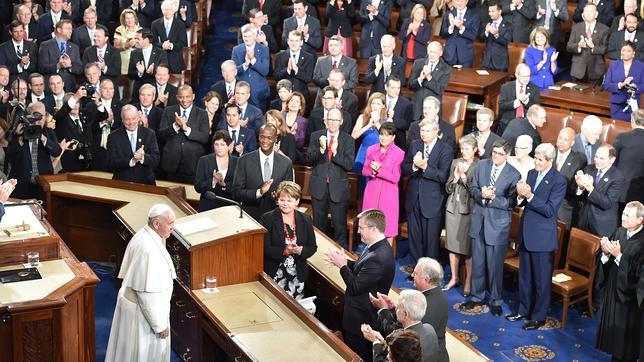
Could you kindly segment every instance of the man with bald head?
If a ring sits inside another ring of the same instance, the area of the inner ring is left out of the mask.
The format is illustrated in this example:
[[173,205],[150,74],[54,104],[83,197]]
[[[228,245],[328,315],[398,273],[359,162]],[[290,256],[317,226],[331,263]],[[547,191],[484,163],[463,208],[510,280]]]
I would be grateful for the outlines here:
[[599,117],[592,115],[587,115],[582,122],[580,132],[576,135],[573,150],[586,156],[586,160],[588,164],[594,164],[594,156],[597,150],[603,143],[599,140],[602,132],[603,123]]
[[558,218],[566,223],[566,229],[570,230],[576,220],[577,207],[576,186],[574,176],[576,172],[583,169],[587,165],[586,157],[582,154],[572,149],[575,142],[575,132],[571,127],[566,127],[559,132],[556,143],[556,156],[554,165],[557,171],[563,175],[567,181],[567,190],[563,201],[558,211]]
[[411,73],[408,84],[409,88],[415,92],[412,98],[414,110],[414,120],[420,120],[423,116],[422,106],[424,99],[430,96],[435,96],[440,102],[442,99],[442,95],[447,87],[451,73],[451,68],[446,62],[441,59],[443,52],[443,48],[440,42],[435,41],[428,43],[427,50],[427,58],[421,59],[416,59],[413,64]]
[[385,93],[385,84],[390,77],[393,76],[399,79],[405,85],[405,60],[400,56],[394,54],[395,42],[395,38],[391,35],[385,33],[380,40],[380,44],[381,52],[370,57],[367,69],[367,73],[363,81],[368,84],[372,84],[371,93],[376,92]]
[[519,63],[515,70],[515,76],[516,80],[505,83],[501,88],[499,102],[499,122],[497,130],[497,134],[501,135],[510,121],[515,118],[525,117],[528,110],[532,105],[540,103],[540,90],[534,83],[530,82],[531,70],[525,63]]

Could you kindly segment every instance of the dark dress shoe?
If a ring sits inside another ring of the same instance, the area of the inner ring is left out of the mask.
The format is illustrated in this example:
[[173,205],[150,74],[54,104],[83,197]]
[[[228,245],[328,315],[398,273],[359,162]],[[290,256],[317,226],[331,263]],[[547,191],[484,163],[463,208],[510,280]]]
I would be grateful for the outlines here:
[[459,306],[459,310],[469,310],[473,309],[477,307],[483,306],[485,303],[481,301],[480,302],[472,301],[474,300],[470,300],[463,303]]
[[490,311],[493,316],[497,317],[502,315],[502,306],[492,305],[489,306],[490,310]]
[[509,314],[504,317],[509,321],[513,322],[521,320],[527,320],[528,318],[527,316],[517,313],[515,314]]
[[523,328],[525,330],[535,330],[545,325],[545,321],[529,320],[524,323]]

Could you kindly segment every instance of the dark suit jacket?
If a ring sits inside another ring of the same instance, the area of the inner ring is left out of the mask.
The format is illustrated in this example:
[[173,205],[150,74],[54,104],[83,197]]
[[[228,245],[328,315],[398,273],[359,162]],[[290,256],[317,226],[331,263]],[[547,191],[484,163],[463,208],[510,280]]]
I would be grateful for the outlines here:
[[517,197],[516,185],[522,175],[512,166],[506,162],[504,167],[498,175],[495,185],[495,199],[486,202],[482,197],[481,192],[483,186],[489,186],[493,165],[492,160],[488,159],[479,161],[476,168],[470,190],[471,195],[476,203],[472,214],[471,225],[469,235],[473,238],[480,238],[482,232],[487,245],[503,245],[507,244],[510,230],[512,211],[517,202]]
[[504,19],[508,19],[513,26],[512,42],[528,44],[531,27],[530,25],[537,12],[537,8],[535,3],[531,1],[525,1],[520,9],[511,10],[510,5],[511,2],[502,3]]
[[[578,153],[571,149],[559,172],[567,180],[567,188],[566,195],[559,209],[558,214],[559,219],[567,223],[567,228],[573,227],[572,223],[577,220],[575,216],[578,207],[576,192],[577,186],[574,177],[575,173],[579,170],[582,170],[586,165],[586,157],[582,154]],[[556,157],[554,162],[556,167],[557,158]],[[559,154],[557,151],[557,157]]]
[[[307,140],[310,140],[312,135],[315,131],[326,130],[326,126],[324,120],[324,107],[316,107],[311,111],[307,128]],[[341,131],[346,133],[350,135],[352,128],[352,122],[350,121],[352,117],[347,111],[343,109],[342,111],[343,117],[343,122],[340,128]],[[310,144],[307,141],[306,144]]]
[[292,71],[290,73],[287,69],[289,59],[291,53],[289,49],[279,51],[275,58],[273,77],[278,81],[284,79],[290,80],[293,85],[293,90],[302,93],[307,101],[309,97],[308,83],[313,79],[313,72],[316,61],[315,56],[301,49],[299,53],[299,58],[297,61],[298,70],[296,74]]
[[[260,224],[268,230],[264,235],[264,271],[271,277],[275,277],[280,264],[284,262],[286,258],[284,254],[285,246],[285,240],[284,223],[280,209],[278,207],[261,215]],[[309,268],[306,260],[312,256],[317,250],[317,246],[311,216],[296,210],[295,213],[295,228],[297,239],[297,246],[304,246],[300,255],[293,254],[298,280],[305,283],[308,278],[308,272]]]
[[514,118],[508,125],[503,133],[502,138],[508,141],[512,146],[512,150],[511,154],[515,155],[514,148],[517,138],[522,135],[529,135],[532,139],[532,147],[533,149],[529,155],[534,156],[534,150],[541,142],[541,137],[537,130],[530,123],[527,118]]
[[[110,78],[114,83],[116,89],[118,89],[118,78],[121,74],[121,61],[120,52],[108,43],[103,56],[107,71],[102,73],[102,77]],[[97,46],[90,46],[85,49],[82,59],[83,69],[87,63],[98,62]]]
[[[606,55],[609,59],[616,60],[621,59],[621,49],[625,41],[625,30],[621,31],[611,32],[608,42],[608,46]],[[640,30],[636,30],[635,35],[634,43],[635,47],[635,58],[641,61],[644,61],[644,33]]]
[[[424,58],[427,56],[427,45],[432,36],[432,27],[428,21],[424,20],[421,24],[417,33],[414,39],[413,49],[414,59],[416,60]],[[401,56],[405,59],[407,54],[406,50],[411,39],[411,33],[407,35],[407,30],[411,22],[411,18],[406,18],[403,23],[397,36],[403,41],[401,49]]]
[[[216,82],[216,83],[211,86],[210,90],[217,92],[222,98],[223,104],[227,103],[229,99],[228,97],[226,85],[225,80],[220,80]],[[233,95],[234,93],[234,85],[233,87]]]
[[[147,117],[148,124],[147,128],[152,129],[155,133],[158,133],[159,127],[161,122],[161,118],[163,113],[163,109],[153,105],[149,110]],[[132,103],[139,111],[143,113],[140,103]],[[160,148],[162,146],[159,144]]]
[[641,150],[641,145],[644,144],[644,130],[640,127],[625,133],[619,134],[614,142],[614,146],[617,152],[617,160],[615,164],[622,173],[626,180],[626,184],[620,202],[627,202],[636,200],[644,203],[644,154]]
[[[376,59],[378,56],[382,60],[382,54],[378,54],[370,57],[368,63],[367,72],[364,78],[364,83],[372,84],[371,93],[376,92],[385,93],[385,71],[381,68],[377,76],[375,73],[376,63]],[[390,72],[387,76],[387,78],[392,75],[401,80],[401,87],[406,85],[405,71],[406,63],[404,58],[393,54],[392,59],[392,68]]]
[[[450,124],[442,121],[438,121],[439,127],[438,138],[442,140],[448,144],[453,150],[455,155],[457,150],[457,145],[455,133],[455,128]],[[414,141],[420,138],[420,129],[419,125],[420,121],[415,121],[410,124],[407,134],[407,143],[410,144]]]
[[485,32],[485,24],[481,24],[480,37],[482,41],[486,42],[481,65],[485,69],[503,71],[507,71],[509,66],[508,45],[512,40],[514,26],[504,17],[502,21],[498,26],[497,24],[499,32],[497,37]]
[[275,202],[272,197],[272,193],[277,189],[278,184],[282,181],[293,181],[293,168],[291,160],[279,153],[273,152],[272,179],[273,181],[268,191],[258,199],[255,194],[263,182],[262,171],[262,166],[260,163],[260,150],[256,150],[242,155],[238,160],[232,187],[232,193],[235,200],[242,203],[243,210],[256,220],[259,220],[263,214],[271,210],[275,207]]
[[445,184],[448,178],[451,164],[453,157],[453,147],[441,139],[437,139],[430,153],[427,167],[424,171],[420,169],[414,171],[413,167],[413,158],[417,152],[424,153],[424,145],[423,141],[419,139],[410,143],[409,148],[402,165],[402,169],[405,175],[409,176],[409,179],[406,198],[406,204],[407,212],[411,213],[417,202],[424,218],[440,218],[443,203],[446,195]]
[[[541,16],[537,13],[535,16],[535,21],[533,22],[532,29],[541,26],[547,26],[550,32],[550,44],[556,47],[562,35],[562,23],[568,21],[569,15],[568,13],[567,0],[555,0],[556,7],[558,12],[553,12],[549,20],[549,24],[545,24],[546,18],[545,14]],[[549,0],[536,0],[537,8],[540,7],[545,10]]]
[[377,320],[377,312],[371,305],[369,301],[369,294],[379,292],[385,294],[389,292],[395,273],[395,261],[391,247],[385,238],[373,244],[362,253],[366,254],[355,261],[348,261],[347,265],[340,268],[340,274],[346,285],[342,326],[344,331],[354,334],[359,334],[361,324],[365,323],[370,325],[373,329],[378,329]]
[[[25,28],[25,32],[27,32],[28,36],[27,40],[34,42],[38,40],[38,23],[32,20]],[[7,24],[3,27],[4,31],[0,36],[1,41],[3,42],[11,40],[10,28],[10,24],[4,23]],[[11,11],[8,12],[11,14]]]
[[[342,55],[337,68],[342,69],[345,76],[345,82],[344,89],[351,91],[354,89],[358,82],[358,76],[357,63],[355,59]],[[329,85],[328,80],[329,73],[332,69],[332,60],[330,55],[318,58],[314,68],[313,77],[313,82],[321,88]]]
[[[267,15],[268,21],[268,25],[274,27],[278,27],[281,22],[280,14],[282,2],[279,0],[264,0],[264,4],[261,8],[263,14]],[[245,18],[248,18],[250,10],[254,9],[260,9],[259,0],[244,0],[242,7],[242,13]]]
[[380,40],[382,36],[388,33],[389,24],[393,5],[393,1],[381,1],[378,8],[378,13],[371,19],[367,10],[367,6],[372,2],[364,1],[360,4],[359,15],[359,20],[362,25],[360,41],[360,58],[367,58],[375,55],[381,53]]
[[411,120],[413,120],[413,105],[409,100],[401,95],[399,95],[393,107],[394,114],[393,117],[393,121],[396,127],[396,133],[395,144],[403,150],[407,150],[407,130],[409,129]]
[[[269,48],[271,54],[277,53],[280,49],[273,30],[270,25],[262,25],[261,30],[264,34],[266,36],[266,40],[267,44],[262,44]],[[237,44],[242,44],[243,42],[241,27],[237,35]]]
[[[38,38],[38,41],[41,45],[44,41],[52,39],[52,34],[54,31],[54,26],[50,11],[45,11],[39,18],[37,22],[38,26],[37,30],[38,34],[37,36],[30,34],[31,38]],[[65,11],[61,11],[60,19],[70,19],[69,15]]]
[[[438,359],[439,343],[438,344],[437,334],[434,327],[428,323],[419,322],[408,327],[406,329],[414,332],[419,336],[422,355],[422,361],[445,361],[442,359]],[[384,362],[389,361],[387,357],[388,353],[379,342],[373,345],[373,362]],[[386,312],[392,313],[387,310]]]
[[[614,17],[615,17],[615,11],[616,9],[614,0],[600,0],[598,4],[596,5],[598,13],[597,17],[597,21],[602,23],[605,25],[610,27]],[[573,21],[576,23],[584,21],[582,15],[583,9],[588,2],[588,0],[578,0],[576,8],[573,15]],[[639,0],[638,2],[638,10],[639,8]]]
[[428,58],[414,60],[408,84],[409,88],[415,92],[412,98],[414,113],[414,120],[421,119],[423,115],[422,108],[422,104],[425,98],[429,96],[435,96],[440,102],[442,99],[442,95],[447,87],[451,73],[451,67],[442,60],[439,61],[432,72],[432,76],[429,81],[424,78],[420,84],[419,82],[419,78],[424,66],[429,65]]
[[266,101],[269,95],[269,88],[266,78],[269,73],[270,63],[270,53],[268,47],[257,43],[254,46],[254,54],[256,62],[245,69],[242,64],[244,63],[246,54],[246,48],[245,44],[239,44],[232,49],[231,58],[237,66],[237,81],[245,81],[249,83],[251,88],[250,103],[262,110],[266,109]]
[[[167,103],[164,107],[163,103],[156,104],[156,106],[163,109],[169,106],[174,106],[178,104],[178,101],[176,97],[178,92],[178,88],[175,86],[168,83],[167,82],[163,91],[163,94],[167,94]],[[159,92],[157,90],[157,95],[155,98],[155,105],[157,100]],[[157,86],[157,84],[153,82],[153,85]],[[138,94],[137,97],[138,99]]]
[[84,171],[91,165],[91,161],[86,159],[81,152],[82,145],[89,148],[93,141],[92,136],[92,123],[96,120],[90,117],[81,109],[78,117],[82,125],[82,132],[72,119],[70,115],[70,109],[67,102],[63,102],[61,109],[53,115],[56,120],[56,128],[55,130],[58,140],[64,139],[68,141],[75,139],[80,143],[76,150],[66,150],[61,157],[62,168],[64,172],[73,172]]
[[[51,114],[53,114],[55,105],[55,101],[52,94],[47,92],[46,92],[40,97],[43,98],[39,101],[44,104],[47,111]],[[33,98],[33,94],[29,90],[27,96],[26,100],[26,104],[27,106],[32,103]]]
[[[517,85],[517,81],[511,81],[502,85],[499,100],[499,134],[501,134],[510,121],[515,118],[515,113],[514,100],[516,99]],[[532,105],[540,103],[540,92],[539,87],[530,82],[525,87],[525,93],[528,94],[528,102],[524,106],[524,116],[527,115],[527,111]]]
[[[146,1],[146,6],[142,8],[140,7],[136,7],[135,11],[137,15],[137,19],[139,20],[139,25],[144,28],[150,28],[152,21],[156,19],[161,15],[156,12],[160,12],[160,8],[156,8],[160,5],[160,2],[150,1]],[[120,7],[119,13],[126,8],[131,8],[132,0],[120,0]]]
[[312,132],[306,157],[307,163],[313,167],[309,188],[312,198],[320,200],[324,198],[327,194],[334,203],[345,202],[349,199],[350,193],[347,173],[352,169],[355,157],[355,143],[352,137],[341,130],[337,138],[338,146],[336,155],[329,162],[326,151],[323,153],[320,152],[319,141],[320,137],[328,135],[326,129]]
[[[140,77],[136,67],[137,62],[144,61],[143,53],[141,49],[134,49],[131,53],[128,68],[128,75],[133,81],[132,99],[138,99],[138,89],[144,84],[155,84],[155,79],[154,74],[143,73]],[[151,64],[155,64],[155,71],[158,64],[167,64],[168,61],[167,56],[165,51],[159,47],[153,46],[152,52],[151,52],[148,64],[143,64],[148,66]]]
[[20,64],[20,59],[15,50],[16,50],[11,39],[0,45],[0,58],[4,58],[5,64],[9,69],[11,79],[15,79],[17,76],[25,80],[26,80],[31,73],[37,72],[38,68],[38,46],[34,43],[30,41],[23,41],[23,45],[21,48],[21,52],[27,51],[30,56],[30,62],[28,67],[19,73],[17,65]]
[[57,70],[57,64],[60,58],[60,49],[55,39],[51,39],[41,43],[39,48],[38,57],[38,67],[40,73],[47,76],[56,73],[60,74],[64,82],[66,92],[72,92],[76,90],[76,76],[82,74],[83,72],[82,64],[78,46],[68,40],[66,43],[66,52],[69,56],[72,62],[71,68]]
[[[313,16],[307,15],[305,21],[305,25],[308,25],[308,37],[304,41],[302,49],[311,54],[315,54],[318,49],[322,47],[322,41],[319,20]],[[297,20],[295,16],[292,16],[285,19],[283,23],[282,40],[282,45],[285,49],[288,48],[287,41],[289,32],[297,29]],[[308,6],[309,10],[314,6]]]
[[586,48],[582,48],[579,52],[578,46],[581,36],[585,37],[586,30],[586,26],[585,22],[578,23],[573,25],[571,30],[571,34],[567,44],[566,49],[572,55],[571,76],[574,78],[582,79],[586,77],[590,80],[601,80],[604,74],[604,63],[603,56],[606,52],[608,44],[609,27],[597,21],[593,30],[591,38],[594,45],[594,49]]
[[[99,24],[107,25],[111,19],[113,10],[113,0],[96,0],[95,5]],[[79,9],[79,15],[81,20],[84,12],[90,5],[90,0],[80,0]]]
[[[484,148],[484,153],[480,154],[479,153],[479,158],[482,159],[488,159],[491,157],[491,153],[493,145],[496,140],[501,139],[501,137],[495,133],[491,131],[485,143]],[[473,134],[477,137],[479,136],[479,132],[474,130]]]
[[113,179],[155,185],[155,179],[154,169],[157,167],[160,160],[160,154],[154,131],[143,127],[138,127],[137,134],[136,150],[143,146],[145,153],[143,163],[138,162],[131,168],[129,164],[134,155],[131,149],[131,145],[125,127],[123,126],[113,131],[109,136],[107,145],[108,163],[110,169],[113,173]]
[[[246,127],[240,127],[239,133],[237,136],[237,142],[234,144],[243,144],[244,148],[243,154],[249,153],[253,151],[257,150],[257,138],[255,133],[253,129]],[[234,148],[232,154],[232,155],[237,157],[241,156]],[[223,128],[219,128],[216,130],[223,130],[228,132],[227,126]],[[232,134],[230,134],[230,135],[232,139]]]
[[[264,120],[262,111],[254,105],[247,103],[239,118],[243,120],[247,118],[248,122],[247,127],[253,131],[255,136],[259,135],[259,130]],[[221,116],[216,129],[226,129],[227,125],[225,112],[222,112]]]
[[204,196],[205,192],[210,191],[225,198],[232,199],[231,187],[234,179],[235,171],[238,158],[234,156],[229,157],[228,169],[224,179],[225,187],[217,184],[212,188],[213,171],[219,171],[215,154],[211,153],[200,157],[197,165],[194,188],[201,196],[199,202],[198,212],[210,210],[225,205],[224,203],[217,200],[212,200]]
[[524,210],[521,218],[519,236],[519,240],[523,245],[527,251],[536,252],[552,252],[556,251],[558,247],[557,226],[557,212],[564,198],[566,192],[567,184],[565,177],[558,172],[555,167],[551,167],[549,171],[544,175],[538,187],[534,188],[539,172],[533,169],[528,172],[527,178],[526,182],[531,186],[534,196],[529,203],[526,198],[517,206],[524,206]]
[[352,25],[355,21],[355,2],[344,2],[342,7],[338,9],[337,5],[332,5],[328,2],[326,9],[326,13],[327,25],[325,29],[325,37],[330,37],[339,33],[342,37],[351,38],[353,33],[352,29]]
[[456,7],[444,13],[441,30],[441,36],[447,38],[444,49],[443,58],[447,64],[452,65],[458,64],[467,67],[472,67],[474,56],[474,41],[478,35],[480,27],[480,19],[478,14],[475,10],[467,9],[463,18],[465,29],[462,35],[456,27],[451,35],[449,32],[449,14],[452,14],[456,19],[457,15]]
[[167,107],[162,115],[161,124],[157,135],[160,141],[164,143],[161,166],[164,171],[171,174],[179,173],[190,174],[194,174],[198,160],[204,153],[204,146],[209,140],[209,128],[206,111],[197,107],[193,104],[191,111],[188,117],[187,124],[191,129],[189,137],[184,131],[176,132],[173,127],[175,120],[175,113],[181,115],[180,105],[171,106]]
[[[353,125],[359,114],[358,105],[358,99],[356,95],[350,91],[344,89],[340,97],[341,105],[341,109],[349,113],[350,118],[343,118],[343,130],[345,125],[351,129],[353,128]],[[317,94],[315,103],[313,108],[322,107],[322,88],[319,88]]]
[[[610,236],[615,229],[619,226],[619,217],[618,213],[619,205],[618,201],[622,195],[623,191],[627,186],[624,177],[619,169],[613,165],[608,170],[601,178],[599,182],[591,193],[584,191],[580,196],[580,200],[585,201],[579,212],[579,227],[598,236]],[[594,179],[597,173],[596,165],[589,165],[584,168],[584,173],[589,174]]]
[[152,22],[151,29],[154,39],[155,45],[162,48],[162,43],[168,40],[173,44],[173,50],[165,50],[171,73],[181,73],[181,71],[185,69],[185,65],[183,57],[183,48],[188,46],[187,39],[186,27],[184,23],[176,19],[173,19],[169,35],[168,37],[166,34],[164,23],[164,19],[160,18]]
[[81,54],[84,54],[85,49],[89,48],[92,44],[92,40],[90,37],[86,23],[82,25],[77,27],[73,29],[71,41],[78,46]]
[[584,155],[585,158],[588,164],[590,164],[595,163],[593,159],[595,154],[597,150],[601,145],[602,144],[600,140],[597,140],[594,145],[591,145],[591,159],[589,160],[587,159],[586,154],[584,147],[584,142],[582,141],[582,137],[580,133],[579,133],[575,136],[575,139],[574,143],[572,147],[572,150],[583,155]]

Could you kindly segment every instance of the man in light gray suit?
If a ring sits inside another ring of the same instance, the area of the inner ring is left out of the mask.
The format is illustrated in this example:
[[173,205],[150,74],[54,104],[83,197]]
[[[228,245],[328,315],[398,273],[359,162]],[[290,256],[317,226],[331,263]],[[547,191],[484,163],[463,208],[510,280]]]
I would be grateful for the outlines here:
[[472,257],[473,263],[471,292],[472,298],[460,305],[460,310],[471,312],[485,304],[484,299],[487,290],[489,294],[489,305],[491,314],[499,317],[502,313],[502,294],[503,264],[506,254],[513,209],[517,202],[517,196],[516,185],[521,177],[520,173],[512,166],[506,162],[512,146],[508,141],[502,139],[494,142],[492,149],[491,159],[481,160],[476,168],[470,191],[476,203],[472,216],[470,231],[472,239]]
[[580,129],[580,133],[575,136],[575,140],[572,149],[574,151],[582,154],[586,156],[587,164],[594,164],[594,156],[597,150],[601,146],[602,142],[598,140],[601,135],[603,124],[599,117],[592,115],[588,115],[583,120]]
[[344,39],[334,34],[329,40],[328,49],[329,47],[329,55],[318,58],[313,73],[313,82],[321,88],[329,85],[328,78],[332,69],[342,69],[345,75],[345,79],[344,90],[353,91],[358,81],[358,76],[357,63],[355,59],[346,56],[342,54],[343,45]]
[[315,54],[317,50],[322,47],[322,41],[320,27],[320,23],[318,19],[307,14],[308,6],[306,0],[293,0],[293,16],[285,19],[283,23],[282,42],[284,50],[287,46],[288,34],[293,30],[298,30],[302,32],[304,42],[302,46],[303,50],[311,54]]
[[[427,323],[421,323],[427,308],[426,298],[423,293],[417,290],[408,289],[402,291],[395,307],[396,318],[404,330],[411,330],[417,333],[420,338],[423,361],[436,361],[439,349],[437,336],[434,327]],[[372,330],[368,324],[363,324],[362,327],[363,336],[368,340],[373,343],[373,362],[387,361],[387,352],[383,345],[384,339],[380,333]],[[384,308],[378,311],[378,318],[381,323],[385,333],[389,332],[386,327],[384,322],[394,320],[391,309]]]

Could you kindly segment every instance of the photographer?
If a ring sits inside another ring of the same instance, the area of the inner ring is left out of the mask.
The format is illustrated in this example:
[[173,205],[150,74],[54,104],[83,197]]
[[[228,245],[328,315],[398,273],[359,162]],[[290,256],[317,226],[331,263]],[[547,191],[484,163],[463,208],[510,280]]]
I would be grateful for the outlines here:
[[12,167],[9,176],[18,180],[14,193],[14,197],[26,199],[42,197],[42,192],[36,180],[38,175],[54,174],[51,157],[56,157],[61,153],[61,149],[53,130],[45,126],[44,114],[46,113],[44,104],[40,102],[30,103],[26,110],[26,114],[14,119],[13,133],[6,151],[6,156]]
[[[101,117],[103,121],[107,114],[106,112],[95,113],[93,117],[89,117],[87,113],[82,111],[80,107],[81,99],[88,96],[85,87],[81,85],[76,93],[69,93],[65,95],[61,109],[53,116],[57,122],[56,133],[58,139],[70,143],[61,156],[62,172],[72,172],[85,171],[91,169],[93,157],[89,147],[92,143],[91,125],[95,122],[97,117]],[[99,96],[94,93],[94,101],[98,100]]]
[[[7,119],[11,125],[15,124],[14,119],[21,117],[19,116],[25,114],[27,93],[28,93],[28,86],[26,81],[20,78],[16,78],[12,83],[11,88],[11,92],[9,100],[7,103]],[[2,99],[4,100],[6,96],[5,92]]]
[[611,93],[610,101],[611,105],[611,118],[616,120],[631,121],[631,113],[640,107],[639,101],[641,92],[644,87],[644,63],[635,58],[635,44],[629,41],[625,41],[621,49],[621,59],[613,61],[609,67],[604,79],[603,88]]

